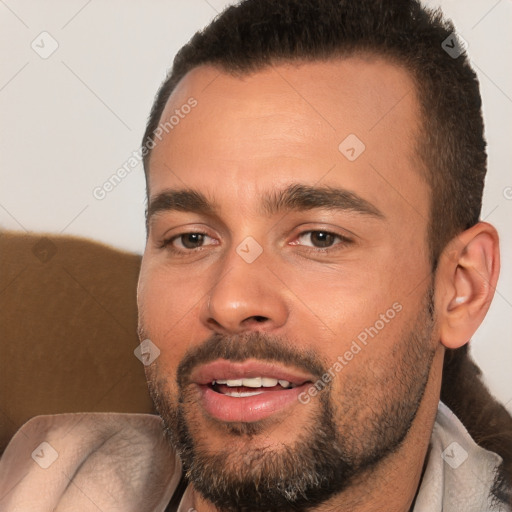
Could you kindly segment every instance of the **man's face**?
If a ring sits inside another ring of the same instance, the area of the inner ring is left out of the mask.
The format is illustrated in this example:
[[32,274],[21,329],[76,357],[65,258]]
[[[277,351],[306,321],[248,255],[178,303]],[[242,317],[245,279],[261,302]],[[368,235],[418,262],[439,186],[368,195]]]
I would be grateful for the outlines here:
[[196,487],[214,503],[241,507],[240,495],[230,503],[228,496],[241,489],[249,505],[260,498],[255,481],[265,482],[272,508],[282,496],[281,507],[309,492],[310,501],[339,491],[358,474],[393,450],[403,439],[415,415],[426,386],[434,344],[429,306],[431,285],[427,238],[430,191],[421,177],[414,151],[420,114],[412,80],[405,71],[381,60],[352,58],[338,61],[274,66],[248,76],[235,77],[211,67],[196,68],[183,79],[173,93],[161,119],[162,124],[174,115],[172,126],[153,150],[150,165],[149,234],[141,271],[138,293],[141,339],[149,338],[162,352],[147,370],[150,390]]

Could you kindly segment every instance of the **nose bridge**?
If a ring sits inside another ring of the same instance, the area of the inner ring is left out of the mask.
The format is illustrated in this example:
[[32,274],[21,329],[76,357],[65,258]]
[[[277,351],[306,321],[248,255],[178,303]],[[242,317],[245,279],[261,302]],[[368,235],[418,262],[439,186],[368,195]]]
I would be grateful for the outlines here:
[[267,267],[270,257],[259,243],[252,237],[247,237],[240,243],[231,249],[224,259],[219,277],[209,292],[206,310],[204,314],[204,320],[210,328],[220,329],[226,332],[238,332],[256,328],[266,330],[274,329],[285,324],[288,313],[282,288]]

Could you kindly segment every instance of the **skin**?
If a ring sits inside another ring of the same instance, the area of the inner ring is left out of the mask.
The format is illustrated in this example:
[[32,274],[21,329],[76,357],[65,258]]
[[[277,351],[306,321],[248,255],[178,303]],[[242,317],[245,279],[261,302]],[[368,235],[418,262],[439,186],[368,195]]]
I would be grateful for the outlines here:
[[[229,335],[258,331],[292,340],[297,350],[313,350],[329,367],[348,350],[353,339],[396,302],[404,308],[331,382],[332,396],[343,403],[352,400],[346,392],[352,382],[364,374],[366,388],[352,418],[354,430],[379,405],[382,381],[393,372],[393,347],[417,317],[432,279],[427,240],[430,194],[414,152],[420,114],[413,81],[405,70],[381,59],[356,57],[337,61],[276,65],[248,76],[236,77],[209,66],[198,67],[183,78],[169,100],[162,118],[166,119],[192,96],[199,104],[154,147],[150,163],[149,188],[151,198],[166,190],[188,188],[202,192],[219,206],[215,216],[189,212],[160,212],[150,218],[147,244],[143,259],[138,292],[141,335],[152,340],[161,351],[153,376],[166,382],[170,397],[176,396],[176,371],[188,348],[198,347],[214,333]],[[498,275],[498,237],[493,227],[481,222],[454,239],[444,251],[434,280],[436,325],[429,345],[434,355],[423,398],[410,431],[398,450],[317,510],[356,511],[391,510],[409,511],[419,483],[438,403],[445,346],[455,348],[467,342],[484,317],[491,300]],[[241,448],[269,447],[276,450],[291,443],[306,426],[318,403],[316,398],[306,405],[297,403],[285,413],[276,413],[266,422],[263,431],[252,437],[234,436],[212,424],[197,403],[188,405],[205,446],[212,453],[220,453],[228,445]],[[379,209],[383,217],[320,209],[261,214],[261,198],[266,192],[279,190],[293,183],[337,187],[352,191]],[[181,257],[160,246],[164,240],[193,231],[208,234],[201,249],[187,252],[179,236],[173,243]],[[308,229],[348,236],[353,242],[344,245],[338,238],[328,250],[315,248]],[[337,148],[349,134],[356,134],[367,148],[353,163]],[[235,250],[249,235],[261,246],[263,253],[249,265]],[[197,512],[215,511],[215,507],[196,492],[192,496]]]

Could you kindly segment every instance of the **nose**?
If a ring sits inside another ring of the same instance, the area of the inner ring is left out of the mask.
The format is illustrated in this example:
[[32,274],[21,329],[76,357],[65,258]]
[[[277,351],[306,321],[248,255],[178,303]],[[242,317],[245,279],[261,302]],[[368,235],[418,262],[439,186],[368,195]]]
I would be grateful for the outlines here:
[[226,334],[239,334],[245,331],[255,330],[264,331],[274,331],[286,323],[289,312],[286,301],[286,288],[282,283],[267,266],[269,262],[264,253],[254,261],[248,264],[236,251],[232,250],[225,258],[222,266],[222,270],[206,298],[202,316],[204,324],[210,329],[216,332]]

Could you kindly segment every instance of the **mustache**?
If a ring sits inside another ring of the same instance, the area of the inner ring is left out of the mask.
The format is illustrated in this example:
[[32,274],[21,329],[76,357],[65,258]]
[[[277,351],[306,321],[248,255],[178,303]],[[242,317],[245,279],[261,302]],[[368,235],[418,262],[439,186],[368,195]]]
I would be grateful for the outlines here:
[[197,366],[215,361],[219,359],[223,359],[234,362],[242,362],[249,359],[261,360],[278,363],[288,366],[293,366],[311,374],[318,379],[326,372],[327,365],[323,363],[319,356],[312,350],[294,348],[292,344],[280,337],[267,334],[258,331],[229,336],[215,333],[200,345],[188,350],[177,368],[177,382],[182,389],[190,383],[189,378],[190,374]]

